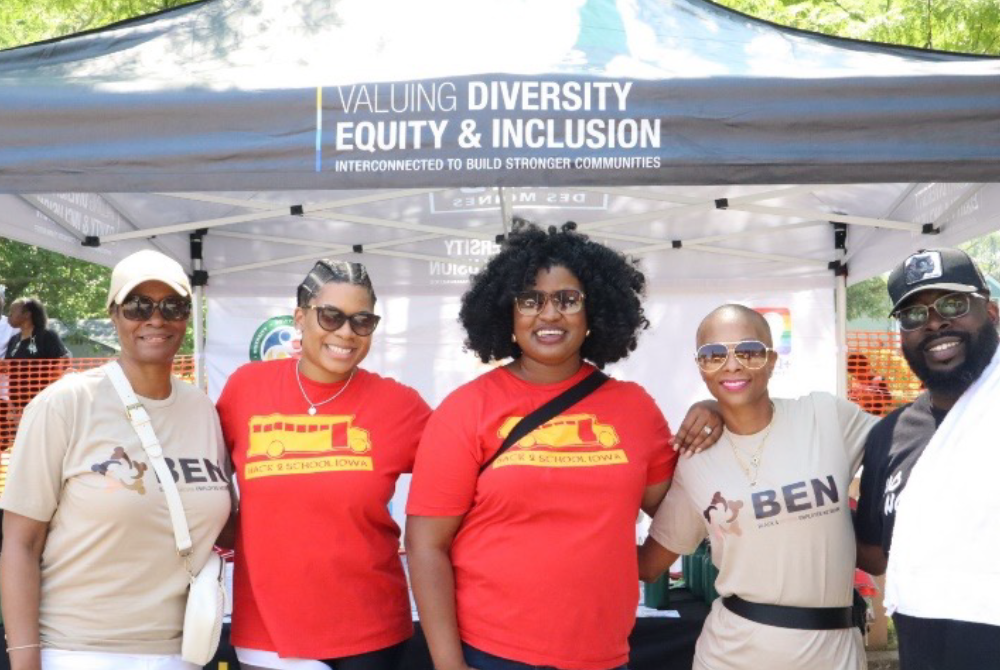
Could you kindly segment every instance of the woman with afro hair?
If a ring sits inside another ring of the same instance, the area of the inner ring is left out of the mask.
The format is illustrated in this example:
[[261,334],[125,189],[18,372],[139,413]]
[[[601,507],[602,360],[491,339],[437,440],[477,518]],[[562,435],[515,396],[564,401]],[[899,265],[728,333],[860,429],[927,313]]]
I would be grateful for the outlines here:
[[[625,358],[636,348],[639,332],[649,326],[641,302],[646,280],[633,261],[575,231],[575,223],[547,230],[518,221],[503,248],[475,278],[463,298],[460,319],[468,335],[466,346],[485,362],[512,359],[451,393],[433,414],[421,440],[409,496],[406,540],[411,578],[423,628],[437,670],[512,670],[541,666],[569,670],[625,669],[637,598],[637,569],[634,525],[639,508],[653,514],[667,490],[676,460],[667,423],[651,397],[637,384],[610,379],[571,408],[528,434],[491,463],[490,459],[519,420],[600,368]],[[699,408],[684,421],[701,442],[714,442],[720,420]]]

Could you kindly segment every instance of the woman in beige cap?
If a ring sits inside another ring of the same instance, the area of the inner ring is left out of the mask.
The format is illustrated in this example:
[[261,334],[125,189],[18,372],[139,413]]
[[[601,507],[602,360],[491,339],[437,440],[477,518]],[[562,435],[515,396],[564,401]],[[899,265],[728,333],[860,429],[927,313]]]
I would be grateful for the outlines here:
[[[159,670],[191,670],[197,666],[181,660],[181,632],[189,580],[186,566],[175,550],[173,528],[164,492],[109,375],[115,371],[102,368],[62,378],[37,396],[27,407],[15,440],[8,482],[2,498],[4,545],[0,565],[3,612],[12,670],[155,668]],[[182,343],[191,309],[189,280],[179,264],[156,251],[141,251],[122,260],[113,271],[107,306],[122,348],[117,363],[148,415],[180,495],[193,544],[189,567],[195,572],[204,564],[230,513],[230,473],[213,404],[201,391],[171,376],[172,361]]]

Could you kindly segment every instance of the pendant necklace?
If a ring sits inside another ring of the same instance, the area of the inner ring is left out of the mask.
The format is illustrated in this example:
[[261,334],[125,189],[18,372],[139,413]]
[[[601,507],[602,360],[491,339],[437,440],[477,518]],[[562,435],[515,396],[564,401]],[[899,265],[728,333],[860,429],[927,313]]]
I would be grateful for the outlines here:
[[726,438],[730,445],[737,462],[749,480],[751,486],[756,486],[760,466],[762,459],[762,453],[774,423],[775,415],[774,406],[772,402],[772,418],[768,425],[764,435],[754,451],[750,456],[749,463],[745,463],[741,455],[741,451],[732,439],[728,431],[724,432]]
[[325,400],[315,403],[312,402],[306,393],[300,375],[299,364],[296,364],[295,371],[297,383],[304,399],[310,406],[306,412],[311,416],[315,416],[317,412],[317,407],[324,405],[334,400],[345,392],[353,378],[357,368],[352,368],[350,375],[342,387],[333,395]]

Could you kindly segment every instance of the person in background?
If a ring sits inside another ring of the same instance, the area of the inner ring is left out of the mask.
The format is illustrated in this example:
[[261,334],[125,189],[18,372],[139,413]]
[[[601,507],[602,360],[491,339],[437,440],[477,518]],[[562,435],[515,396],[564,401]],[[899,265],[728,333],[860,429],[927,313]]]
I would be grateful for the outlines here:
[[767,386],[777,361],[768,324],[759,313],[745,306],[729,304],[713,310],[698,327],[695,359],[704,383],[720,405],[725,427],[720,446],[680,462],[673,484],[651,524],[649,537],[639,552],[640,577],[653,582],[682,554],[691,554],[706,537],[710,537],[712,561],[720,571],[715,586],[719,593],[697,642],[693,667],[697,670],[861,670],[867,666],[862,638],[852,611],[855,546],[847,489],[860,464],[865,437],[878,418],[864,413],[858,405],[823,392],[794,399],[772,399]]
[[[646,280],[633,261],[575,231],[575,223],[546,230],[519,220],[501,250],[473,280],[463,299],[460,318],[468,337],[466,344],[484,362],[511,360],[452,392],[432,415],[421,441],[409,496],[406,539],[411,578],[422,625],[437,670],[511,670],[541,667],[577,670],[606,670],[626,667],[637,602],[635,523],[639,509],[654,513],[668,487],[676,461],[666,421],[650,395],[638,384],[611,379],[491,460],[513,427],[524,417],[610,363],[622,360],[635,350],[639,333],[648,326],[641,302]],[[719,418],[706,411],[687,433],[701,439],[718,435]]]
[[190,576],[204,565],[231,509],[231,475],[214,406],[203,392],[171,375],[172,361],[183,341],[191,309],[189,280],[179,264],[162,254],[146,250],[124,258],[113,269],[107,307],[121,346],[118,362],[148,415],[169,467],[175,474],[193,544],[189,567],[176,551],[173,527],[165,495],[116,390],[102,368],[66,376],[49,386],[28,405],[17,433],[6,486],[2,496],[4,546],[0,555],[0,584],[7,648],[12,670],[132,670],[139,667],[160,670],[195,670],[195,666],[180,659],[181,637]]
[[232,640],[243,670],[394,670],[399,664],[405,642],[414,632],[406,579],[399,555],[399,530],[387,509],[399,475],[411,471],[418,442],[431,409],[413,389],[360,367],[368,354],[380,317],[373,312],[377,298],[366,268],[358,263],[321,259],[298,287],[294,322],[301,335],[301,357],[245,364],[230,377],[217,403],[227,444],[236,468],[241,496],[237,535]]
[[9,322],[8,317],[4,314],[6,295],[6,287],[0,283],[0,359],[6,358],[7,349],[6,345],[15,334],[16,330]]
[[6,343],[5,353],[7,359],[50,359],[67,357],[70,355],[57,333],[47,328],[48,320],[46,310],[40,300],[31,297],[18,299],[11,303],[9,321],[10,325],[19,329],[19,333],[12,336]]
[[927,390],[913,402],[892,412],[872,430],[866,447],[856,522],[859,567],[875,575],[887,571],[885,604],[894,620],[899,643],[900,661],[903,670],[975,670],[1000,667],[1000,529],[995,482],[1000,463],[997,436],[1000,432],[1000,357],[998,353],[1000,312],[980,271],[969,256],[958,249],[931,249],[912,254],[889,274],[888,285],[893,315],[899,323],[903,356]]
[[64,365],[60,363],[46,363],[45,360],[69,358],[70,354],[63,344],[57,333],[47,328],[48,320],[44,306],[37,298],[19,298],[11,303],[9,321],[18,331],[6,342],[5,351],[8,372],[5,389],[8,396],[6,418],[9,433],[15,430],[25,407],[38,393],[62,375]]
[[[0,390],[0,449],[8,448],[13,439],[14,425],[9,399],[9,381],[4,364],[0,363]],[[9,323],[4,311],[5,307],[6,287],[0,283],[0,360],[6,358],[6,344],[17,331]]]
[[861,353],[849,353],[847,361],[850,382],[848,390],[848,399],[858,404],[867,412],[877,416],[885,416],[892,408],[893,397],[888,385],[883,378],[875,373],[867,356]]

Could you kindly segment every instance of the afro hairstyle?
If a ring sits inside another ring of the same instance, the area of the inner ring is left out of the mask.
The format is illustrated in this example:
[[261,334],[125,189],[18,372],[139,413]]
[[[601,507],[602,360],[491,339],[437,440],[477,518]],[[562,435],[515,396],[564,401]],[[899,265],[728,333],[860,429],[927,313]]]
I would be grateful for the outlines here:
[[512,231],[505,239],[501,251],[489,261],[482,271],[473,276],[470,287],[463,297],[459,318],[467,334],[466,349],[473,352],[484,362],[521,356],[521,348],[512,340],[514,295],[534,286],[539,271],[563,266],[575,275],[583,287],[589,333],[581,349],[581,356],[599,368],[627,357],[636,348],[639,332],[649,326],[640,302],[645,290],[645,277],[638,268],[638,262],[577,232],[575,223],[569,221],[559,229],[552,225],[546,230],[522,219],[515,219]]

